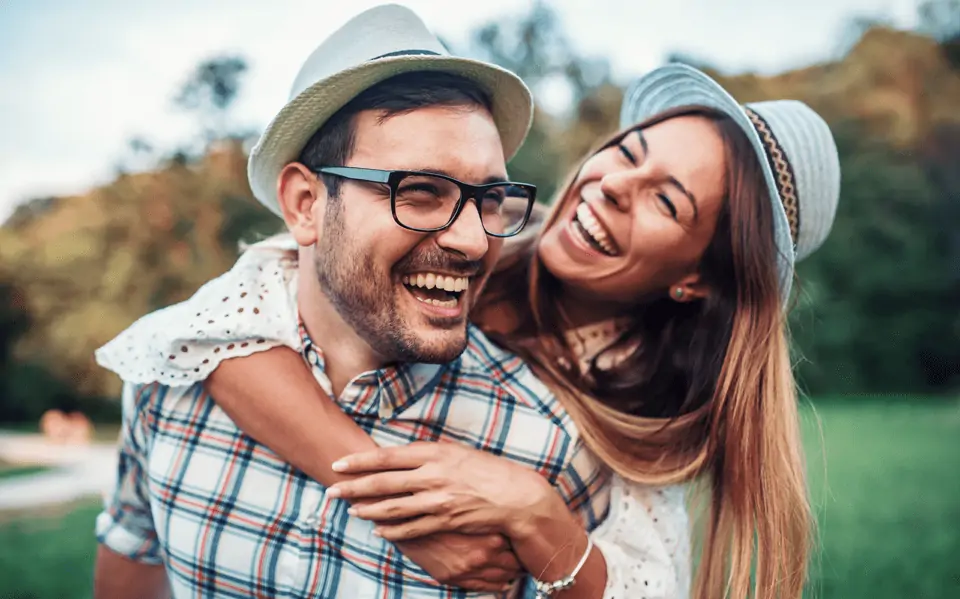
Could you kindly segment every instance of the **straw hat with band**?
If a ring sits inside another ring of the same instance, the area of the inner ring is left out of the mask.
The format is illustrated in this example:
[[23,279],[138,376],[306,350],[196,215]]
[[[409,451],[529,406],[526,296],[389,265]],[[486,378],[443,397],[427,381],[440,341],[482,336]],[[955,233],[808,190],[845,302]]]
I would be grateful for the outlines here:
[[248,177],[254,196],[274,213],[280,215],[276,192],[277,179],[284,166],[296,159],[312,135],[335,113],[359,94],[376,84],[395,75],[417,71],[438,71],[459,75],[475,82],[491,97],[493,118],[498,129],[506,159],[511,158],[520,147],[532,123],[533,103],[530,91],[517,75],[493,64],[451,56],[416,14],[402,6],[389,4],[372,8],[356,16],[330,35],[306,60],[295,79],[288,102],[268,125],[249,156]]
[[821,245],[829,233],[835,217],[840,187],[840,169],[836,144],[828,126],[819,115],[802,102],[790,100],[767,101],[741,105],[715,81],[699,70],[682,64],[673,64],[656,69],[633,83],[626,93],[621,110],[620,125],[625,128],[675,108],[700,106],[717,110],[731,118],[745,133],[760,161],[773,207],[775,244],[778,254],[778,270],[782,300],[786,302],[790,294],[795,262],[806,257]]

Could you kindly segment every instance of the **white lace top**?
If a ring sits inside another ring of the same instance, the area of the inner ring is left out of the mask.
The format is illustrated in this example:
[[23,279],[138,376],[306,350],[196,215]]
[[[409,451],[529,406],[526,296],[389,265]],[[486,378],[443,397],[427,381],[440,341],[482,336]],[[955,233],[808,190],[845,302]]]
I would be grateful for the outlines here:
[[[98,363],[132,384],[158,382],[171,386],[191,385],[206,378],[224,358],[239,357],[283,345],[300,350],[296,296],[296,243],[285,234],[250,246],[230,271],[206,284],[191,299],[143,317],[95,353]],[[690,592],[690,533],[683,486],[653,487],[632,483],[613,476],[609,517],[590,535],[607,562],[608,576],[604,599],[686,599]]]

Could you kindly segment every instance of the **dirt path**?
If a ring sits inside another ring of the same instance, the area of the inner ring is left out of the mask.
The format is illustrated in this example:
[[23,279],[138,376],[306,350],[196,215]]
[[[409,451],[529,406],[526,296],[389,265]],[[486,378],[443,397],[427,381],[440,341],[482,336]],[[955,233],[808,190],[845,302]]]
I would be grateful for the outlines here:
[[96,444],[87,446],[61,445],[52,443],[39,434],[0,433],[0,458],[7,462],[50,466],[52,470],[0,480],[0,510],[32,508],[67,502],[91,496],[101,495],[110,488],[115,479],[117,452],[113,444]]

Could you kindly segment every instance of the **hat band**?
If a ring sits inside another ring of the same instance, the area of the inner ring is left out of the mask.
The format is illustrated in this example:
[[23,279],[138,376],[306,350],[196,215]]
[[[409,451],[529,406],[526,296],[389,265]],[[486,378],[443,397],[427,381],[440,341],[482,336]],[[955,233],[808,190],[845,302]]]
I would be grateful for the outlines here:
[[800,214],[795,175],[792,167],[781,145],[767,122],[757,113],[748,107],[743,107],[760,136],[764,146],[768,161],[774,171],[777,190],[784,208],[788,221],[792,240],[795,247],[798,239],[800,223]]
[[371,61],[386,58],[399,56],[416,55],[429,55],[440,56],[441,54],[434,51],[413,49],[411,50],[401,50],[381,55],[370,59]]

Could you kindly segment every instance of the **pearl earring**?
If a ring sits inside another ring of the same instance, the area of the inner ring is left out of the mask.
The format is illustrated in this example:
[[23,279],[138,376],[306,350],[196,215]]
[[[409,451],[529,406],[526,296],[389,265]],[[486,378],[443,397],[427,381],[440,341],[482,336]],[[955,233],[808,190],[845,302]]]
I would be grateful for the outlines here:
[[674,290],[674,295],[677,300],[682,299],[684,292],[682,288],[678,287]]

